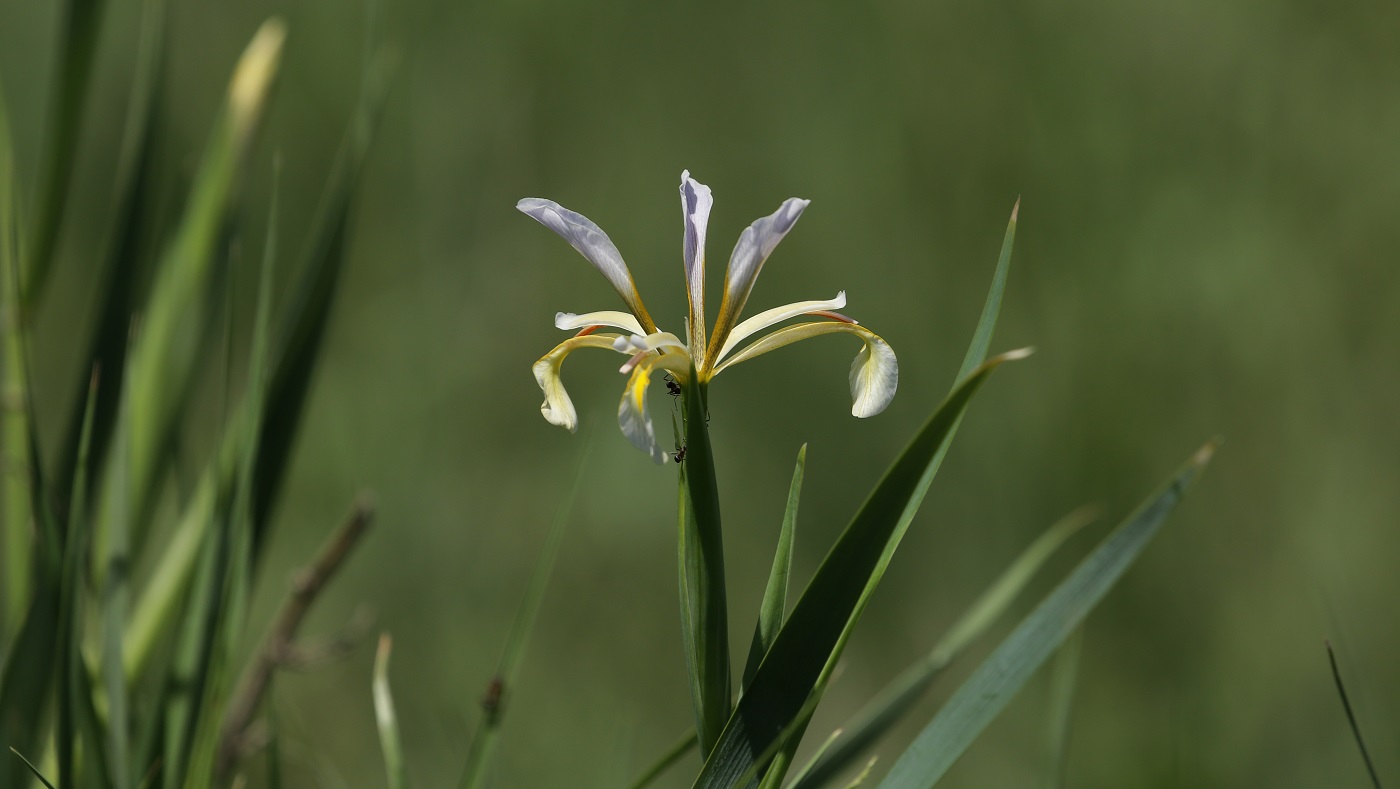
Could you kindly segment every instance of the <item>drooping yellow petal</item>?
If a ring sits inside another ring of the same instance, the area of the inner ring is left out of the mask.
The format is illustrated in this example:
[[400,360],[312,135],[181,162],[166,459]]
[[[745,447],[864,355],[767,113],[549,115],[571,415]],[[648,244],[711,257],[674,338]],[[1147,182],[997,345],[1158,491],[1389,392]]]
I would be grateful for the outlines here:
[[898,382],[898,366],[896,356],[888,343],[865,327],[852,323],[833,321],[798,324],[778,330],[761,338],[732,355],[715,369],[715,375],[731,366],[795,342],[830,333],[850,333],[860,338],[864,344],[852,364],[849,380],[853,402],[852,415],[862,418],[872,416],[884,410],[895,395]]
[[842,309],[846,303],[845,291],[840,291],[834,299],[822,301],[818,300],[798,302],[767,310],[751,317],[738,324],[730,333],[716,358],[716,362],[722,362],[727,354],[748,337],[780,322],[802,315],[820,311]]
[[555,327],[562,330],[576,330],[591,326],[603,326],[619,328],[634,334],[646,334],[635,317],[629,313],[620,311],[597,311],[592,313],[577,314],[560,312],[555,315]]
[[552,424],[563,427],[574,433],[577,429],[577,416],[576,411],[563,385],[560,373],[563,361],[573,350],[586,347],[612,349],[618,334],[594,334],[565,340],[532,365],[537,383],[546,397],[540,408],[544,418]]

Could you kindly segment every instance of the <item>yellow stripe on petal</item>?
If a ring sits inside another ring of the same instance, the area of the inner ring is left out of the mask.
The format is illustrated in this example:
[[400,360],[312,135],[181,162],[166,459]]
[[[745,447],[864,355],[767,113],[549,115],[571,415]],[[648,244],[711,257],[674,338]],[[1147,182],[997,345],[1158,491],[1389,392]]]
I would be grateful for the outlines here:
[[817,322],[799,324],[781,329],[763,337],[734,354],[715,369],[715,375],[731,366],[795,342],[826,334],[837,333],[851,333],[861,339],[864,345],[852,364],[849,380],[853,402],[852,415],[862,418],[873,416],[886,408],[895,394],[898,382],[898,366],[896,356],[888,343],[868,329],[857,324],[841,322]]
[[647,412],[646,403],[647,387],[651,379],[653,365],[649,361],[637,365],[632,371],[625,388],[618,410],[619,426],[624,434],[634,446],[645,452],[658,464],[665,462],[666,454],[659,446],[656,441],[654,428]]
[[552,424],[565,428],[572,432],[577,431],[577,416],[576,411],[562,383],[561,366],[568,354],[577,349],[586,347],[611,349],[618,335],[610,334],[595,334],[567,339],[533,364],[533,371],[537,382],[546,397],[540,408],[544,418]]

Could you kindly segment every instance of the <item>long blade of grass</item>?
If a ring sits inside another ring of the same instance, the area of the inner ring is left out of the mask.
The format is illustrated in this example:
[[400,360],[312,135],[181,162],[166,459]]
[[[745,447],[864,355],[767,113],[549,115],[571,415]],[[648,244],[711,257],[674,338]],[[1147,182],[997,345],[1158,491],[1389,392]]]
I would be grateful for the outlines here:
[[848,766],[902,718],[938,676],[971,644],[982,635],[1000,618],[1048,560],[1068,540],[1094,518],[1092,509],[1082,508],[1062,518],[1031,543],[976,600],[948,630],[925,656],[908,667],[867,703],[842,728],[842,734],[812,759],[790,785],[791,789],[813,789],[826,783]]
[[591,428],[568,491],[557,510],[509,634],[496,672],[481,703],[482,717],[470,747],[460,783],[461,789],[476,789],[482,786],[497,743],[509,696],[514,690],[523,655],[551,578],[582,480],[592,442]]
[[[105,567],[101,592],[102,676],[108,708],[107,746],[111,761],[111,771],[116,789],[130,787],[131,769],[129,757],[127,689],[122,668],[122,641],[130,600],[130,440],[131,423],[130,414],[124,411],[119,415],[109,465],[114,494],[107,502],[109,509],[105,514],[108,532],[104,553],[98,556],[99,566]],[[123,397],[122,402],[130,403],[129,398]]]
[[1084,631],[1082,624],[1059,649],[1052,664],[1047,749],[1048,759],[1043,785],[1047,789],[1062,789],[1066,784],[1066,772],[1074,694],[1077,683]]
[[1330,667],[1348,722],[1372,783],[1376,789],[1380,789],[1381,785],[1378,773],[1368,751],[1342,679],[1333,647],[1329,641],[1325,643],[1328,654]]
[[10,750],[13,755],[19,759],[30,774],[44,785],[48,789],[55,789],[54,784],[47,780],[37,767],[33,764],[15,748],[11,745]]
[[743,676],[743,687],[747,687],[781,628],[786,611],[789,578],[795,528],[800,496],[805,470],[806,443],[799,451],[789,491],[776,550],[762,599],[760,609]]
[[69,189],[73,166],[77,159],[77,145],[81,121],[104,4],[103,0],[71,0],[60,9],[62,31],[58,45],[54,50],[56,75],[52,121],[46,137],[48,143],[43,160],[35,220],[34,247],[25,275],[22,303],[28,308],[36,304],[46,283]]
[[[157,463],[192,384],[200,355],[200,338],[204,332],[216,244],[225,221],[276,76],[286,32],[283,23],[274,17],[263,24],[250,42],[233,72],[222,118],[215,125],[181,224],[161,263],[129,359],[132,432],[131,437],[132,545],[143,543],[145,514],[154,498]],[[108,526],[100,523],[96,545],[102,554]],[[110,481],[104,477],[101,501],[112,495]]]
[[[1010,215],[990,287],[971,341],[955,379],[954,387],[966,379],[985,362],[998,318],[1008,276],[1018,217],[1020,201],[1018,197]],[[890,546],[892,551],[920,505],[941,465],[961,423],[961,413],[955,419],[949,431],[949,436],[927,464],[919,484],[906,509],[906,516],[896,530],[899,535]],[[805,731],[805,723],[801,723],[794,728],[789,741],[778,752],[768,774],[780,782],[795,757],[796,750]],[[818,699],[824,692],[827,677],[833,669],[844,646],[840,646],[831,656],[830,662],[813,691]],[[872,577],[866,595],[872,592],[880,578]],[[808,707],[815,710],[814,704]]]
[[720,508],[713,453],[708,431],[707,391],[693,368],[688,383],[683,390],[686,441],[683,473],[679,476],[683,485],[686,510],[681,517],[680,561],[682,573],[684,625],[691,629],[687,643],[693,651],[687,663],[693,672],[692,686],[700,692],[694,699],[697,733],[702,754],[710,754],[730,714],[732,700],[727,611]]
[[942,452],[975,392],[1001,363],[1026,357],[1030,351],[1019,350],[991,358],[960,383],[933,414],[891,466],[826,557],[793,610],[734,713],[696,783],[696,787],[731,787],[753,772],[784,735],[792,736],[799,715],[810,714],[872,592],[881,578],[926,492],[934,458]]
[[[154,210],[156,142],[155,121],[158,110],[158,86],[165,60],[166,0],[143,0],[136,60],[116,168],[110,223],[104,231],[105,251],[97,277],[98,317],[89,331],[84,359],[88,368],[103,371],[104,386],[98,393],[93,422],[90,453],[95,458],[106,458],[107,443],[115,421],[123,380],[136,283],[143,278],[142,270],[152,256],[145,247],[143,232]],[[80,392],[68,420],[60,461],[53,476],[60,486],[73,478],[85,400]]]
[[28,410],[23,399],[27,390],[23,354],[20,300],[21,235],[16,175],[5,98],[0,89],[0,332],[4,358],[0,373],[0,390],[8,394],[0,404],[0,491],[3,496],[0,548],[4,553],[4,607],[0,627],[0,644],[12,637],[30,604],[34,577],[33,511],[30,494],[31,484],[28,473],[30,433]]
[[1131,565],[1206,466],[1218,444],[1211,442],[1204,446],[1156,493],[1148,499],[1093,551],[994,651],[957,691],[896,762],[880,786],[886,789],[925,789],[935,784],[1055,650],[1063,643]]
[[409,785],[403,757],[396,713],[388,679],[388,670],[392,641],[387,633],[381,636],[375,658],[372,692],[379,735],[385,765],[389,789],[406,789]]
[[274,336],[273,363],[255,473],[253,521],[255,558],[260,555],[263,536],[289,460],[329,322],[337,286],[347,258],[352,217],[357,189],[395,68],[393,55],[381,53],[371,62],[361,96],[324,189],[298,267],[298,278]]

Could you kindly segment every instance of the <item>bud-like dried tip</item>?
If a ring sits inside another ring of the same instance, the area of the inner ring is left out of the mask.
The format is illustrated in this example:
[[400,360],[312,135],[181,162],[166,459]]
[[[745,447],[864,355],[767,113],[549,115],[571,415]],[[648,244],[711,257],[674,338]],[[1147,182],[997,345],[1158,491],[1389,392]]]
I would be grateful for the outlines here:
[[267,93],[277,73],[287,28],[279,18],[273,17],[264,22],[245,49],[237,65],[229,87],[229,109],[233,140],[238,147],[243,145],[256,125],[266,101]]

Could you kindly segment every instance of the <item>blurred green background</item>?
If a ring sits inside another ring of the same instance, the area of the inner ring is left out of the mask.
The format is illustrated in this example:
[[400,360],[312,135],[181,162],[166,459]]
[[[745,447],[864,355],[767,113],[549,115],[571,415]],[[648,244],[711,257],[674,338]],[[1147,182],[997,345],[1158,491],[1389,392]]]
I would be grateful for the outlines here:
[[[412,776],[429,788],[454,783],[477,708],[548,525],[592,432],[583,490],[508,717],[497,786],[618,786],[691,724],[677,618],[674,544],[675,476],[626,445],[613,420],[622,382],[613,356],[580,354],[564,373],[586,427],[573,437],[541,420],[529,365],[559,340],[552,314],[618,308],[609,286],[564,243],[513,209],[520,196],[550,197],[596,220],[621,248],[657,321],[678,327],[684,308],[676,183],[683,167],[712,187],[711,294],[739,230],[792,195],[813,203],[767,266],[750,309],[848,291],[848,312],[887,338],[902,362],[900,393],[884,415],[851,419],[845,377],[855,343],[837,338],[793,347],[726,374],[712,390],[712,418],[724,502],[735,645],[746,646],[798,446],[811,443],[795,563],[801,584],[901,444],[947,390],[979,312],[1011,204],[1023,198],[1014,264],[994,350],[1035,344],[1036,357],[1000,372],[980,397],[852,645],[809,738],[815,743],[918,654],[1033,536],[1072,507],[1096,501],[1113,523],[1209,436],[1228,441],[1202,484],[1088,625],[1068,767],[1071,786],[1362,786],[1366,780],[1327,669],[1323,638],[1333,639],[1381,775],[1400,781],[1400,617],[1400,417],[1400,220],[1400,5],[1380,2],[833,4],[210,2],[176,2],[160,135],[166,190],[181,194],[239,51],[264,17],[282,14],[292,31],[280,86],[248,185],[245,248],[260,246],[274,151],[284,158],[282,260],[293,260],[355,97],[370,44],[396,42],[403,59],[361,190],[352,256],[260,584],[250,632],[260,632],[288,579],[365,487],[378,494],[377,528],[318,606],[309,630],[332,631],[366,603],[395,638],[393,675]],[[52,292],[35,329],[41,442],[56,443],[93,297],[92,276],[127,92],[138,3],[111,0]],[[295,785],[381,786],[369,690],[370,649],[346,661],[279,680],[275,698]],[[53,2],[0,3],[0,63],[23,181],[31,191],[45,129],[55,23]],[[1042,679],[1025,692],[954,769],[947,786],[1033,786],[1045,771],[1046,687]],[[194,413],[180,445],[197,469],[217,420]],[[921,724],[976,661],[973,654],[914,713]],[[222,362],[211,360],[204,416],[221,408]],[[239,310],[252,307],[252,267],[229,278]],[[916,729],[909,725],[879,748],[888,765]],[[663,428],[670,403],[658,389],[653,403]],[[687,786],[693,759],[664,785]]]

